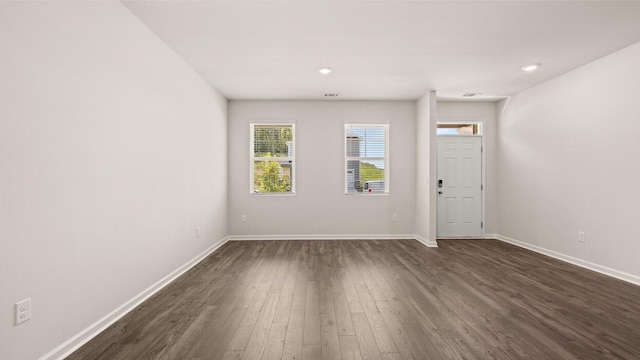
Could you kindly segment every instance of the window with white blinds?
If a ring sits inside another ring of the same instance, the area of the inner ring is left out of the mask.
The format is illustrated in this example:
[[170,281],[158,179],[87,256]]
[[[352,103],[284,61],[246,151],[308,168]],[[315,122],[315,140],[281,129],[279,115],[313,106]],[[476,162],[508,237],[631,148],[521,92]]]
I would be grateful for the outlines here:
[[250,124],[250,194],[293,194],[295,190],[295,141],[295,124]]
[[387,194],[389,190],[388,167],[389,169],[388,143],[389,125],[379,125],[345,124],[345,194]]

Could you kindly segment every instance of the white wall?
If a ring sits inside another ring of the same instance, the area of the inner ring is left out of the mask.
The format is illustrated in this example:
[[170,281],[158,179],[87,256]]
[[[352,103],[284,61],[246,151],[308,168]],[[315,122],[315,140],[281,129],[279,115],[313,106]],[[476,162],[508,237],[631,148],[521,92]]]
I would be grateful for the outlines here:
[[416,219],[415,217],[417,239],[432,246],[436,246],[437,207],[435,182],[437,166],[437,144],[436,140],[437,112],[436,91],[431,91],[416,101],[416,107],[417,111],[416,118],[416,146],[415,150],[416,154]]
[[[0,2],[0,14],[0,254],[0,359],[36,359],[75,335],[227,236],[227,152],[226,101],[119,2]],[[31,296],[33,319],[19,326],[13,326],[13,303]],[[201,227],[201,238],[195,238],[195,227]]]
[[493,235],[497,234],[498,213],[497,206],[498,181],[497,174],[497,162],[496,135],[497,121],[497,102],[469,102],[439,101],[437,109],[438,115],[438,121],[483,121],[484,126],[483,131],[484,148],[485,188],[485,234],[489,235]]
[[[637,208],[640,203],[640,116],[640,42],[517,95],[506,104],[500,117],[498,134],[499,220],[498,231],[500,235],[539,249],[548,250],[575,262],[609,272],[640,284],[640,245],[637,228],[640,213]],[[584,231],[587,239],[584,243],[578,242],[578,231]]]
[[[291,235],[315,236],[348,235],[394,235],[415,234],[415,102],[287,101],[230,101],[229,108],[229,226],[231,235],[246,237],[256,236],[279,237]],[[296,196],[249,195],[249,124],[253,122],[290,122],[296,124]],[[390,195],[344,195],[344,127],[345,123],[390,123]],[[240,222],[243,214],[247,215],[247,223]],[[397,214],[398,222],[392,222],[392,214]]]

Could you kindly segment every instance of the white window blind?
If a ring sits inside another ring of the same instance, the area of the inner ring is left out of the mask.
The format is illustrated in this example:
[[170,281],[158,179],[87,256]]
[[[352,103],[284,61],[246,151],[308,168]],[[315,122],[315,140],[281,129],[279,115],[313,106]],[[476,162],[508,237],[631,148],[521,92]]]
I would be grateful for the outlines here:
[[385,194],[389,192],[388,166],[389,168],[388,143],[389,125],[379,125],[345,124],[345,193],[348,194]]
[[295,159],[295,124],[250,124],[250,194],[293,194],[295,190],[295,179],[294,175]]

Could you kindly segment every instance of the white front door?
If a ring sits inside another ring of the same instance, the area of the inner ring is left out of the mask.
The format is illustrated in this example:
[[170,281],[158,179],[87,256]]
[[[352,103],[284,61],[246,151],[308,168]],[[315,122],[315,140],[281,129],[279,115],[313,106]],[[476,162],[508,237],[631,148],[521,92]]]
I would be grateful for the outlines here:
[[478,136],[438,136],[437,190],[438,194],[437,211],[437,237],[478,237],[483,235],[482,220],[482,138]]

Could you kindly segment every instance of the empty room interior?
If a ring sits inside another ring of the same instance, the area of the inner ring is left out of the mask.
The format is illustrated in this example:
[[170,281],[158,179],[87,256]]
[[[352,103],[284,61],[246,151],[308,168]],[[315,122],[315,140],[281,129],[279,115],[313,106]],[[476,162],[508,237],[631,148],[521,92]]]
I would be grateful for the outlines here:
[[0,359],[324,359],[640,359],[640,87],[640,1],[61,1],[0,1]]

